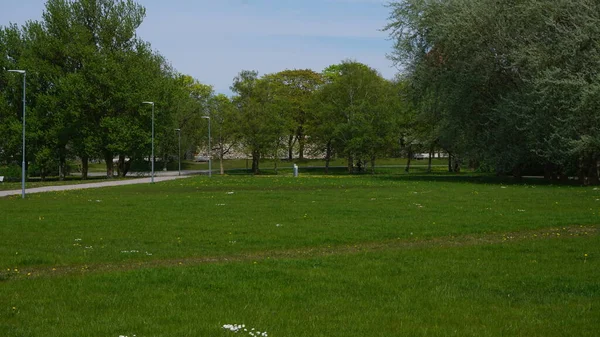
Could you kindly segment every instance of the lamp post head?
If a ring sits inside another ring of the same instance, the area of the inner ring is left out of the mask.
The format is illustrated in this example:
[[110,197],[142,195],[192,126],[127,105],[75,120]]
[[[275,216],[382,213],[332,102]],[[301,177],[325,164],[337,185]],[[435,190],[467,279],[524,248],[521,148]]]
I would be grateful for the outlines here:
[[6,70],[9,72],[13,72],[23,74],[27,73],[26,72],[25,70]]
[[180,132],[181,130],[182,129],[179,128],[175,129],[175,131]]
[[141,103],[144,104],[149,104],[154,105],[154,102],[146,101]]
[[202,116],[201,118],[205,119],[209,119],[210,121],[210,116]]

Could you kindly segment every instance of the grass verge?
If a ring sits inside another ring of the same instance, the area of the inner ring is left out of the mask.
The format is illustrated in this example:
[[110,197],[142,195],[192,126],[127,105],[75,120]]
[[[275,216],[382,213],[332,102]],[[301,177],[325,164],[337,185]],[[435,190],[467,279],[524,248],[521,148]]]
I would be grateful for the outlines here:
[[380,176],[226,177],[200,177],[161,183],[30,195],[25,201],[17,197],[0,198],[0,237],[4,238],[0,250],[0,329],[4,336],[232,336],[222,325],[240,323],[275,336],[595,336],[600,329],[598,304],[600,300],[600,238],[597,228],[600,216],[600,191],[592,188],[533,184],[510,184],[478,177],[384,175]]

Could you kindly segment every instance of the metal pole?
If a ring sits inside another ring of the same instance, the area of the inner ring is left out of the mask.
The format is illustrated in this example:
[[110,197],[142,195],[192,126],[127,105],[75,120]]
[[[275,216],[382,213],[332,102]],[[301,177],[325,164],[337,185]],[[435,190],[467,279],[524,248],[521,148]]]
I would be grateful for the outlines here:
[[176,129],[176,130],[178,133],[178,140],[179,144],[178,149],[178,153],[179,171],[179,177],[181,174],[181,129]]
[[22,135],[22,148],[23,146],[22,153],[22,198],[25,199],[25,182],[26,168],[25,164],[26,160],[25,148],[25,144],[26,116],[26,72],[23,72],[23,115],[22,120],[23,118]]

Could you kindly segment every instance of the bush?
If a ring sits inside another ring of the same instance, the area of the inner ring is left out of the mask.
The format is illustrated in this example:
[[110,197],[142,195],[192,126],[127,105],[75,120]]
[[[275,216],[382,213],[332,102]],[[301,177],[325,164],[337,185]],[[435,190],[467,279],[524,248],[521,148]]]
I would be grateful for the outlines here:
[[7,181],[17,181],[21,179],[21,167],[17,165],[11,165],[7,166],[0,166],[0,176],[5,176],[4,180]]

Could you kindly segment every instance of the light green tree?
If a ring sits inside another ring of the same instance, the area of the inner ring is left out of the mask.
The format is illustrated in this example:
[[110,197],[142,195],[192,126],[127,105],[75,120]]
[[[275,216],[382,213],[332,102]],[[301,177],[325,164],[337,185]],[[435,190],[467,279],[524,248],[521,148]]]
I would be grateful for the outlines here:
[[235,77],[231,90],[237,95],[233,97],[234,105],[238,111],[236,121],[240,142],[252,158],[252,172],[257,175],[260,171],[259,166],[261,156],[275,153],[274,149],[278,148],[282,139],[289,129],[280,104],[276,100],[276,84],[267,76],[263,78],[258,78],[258,72],[243,70]]

